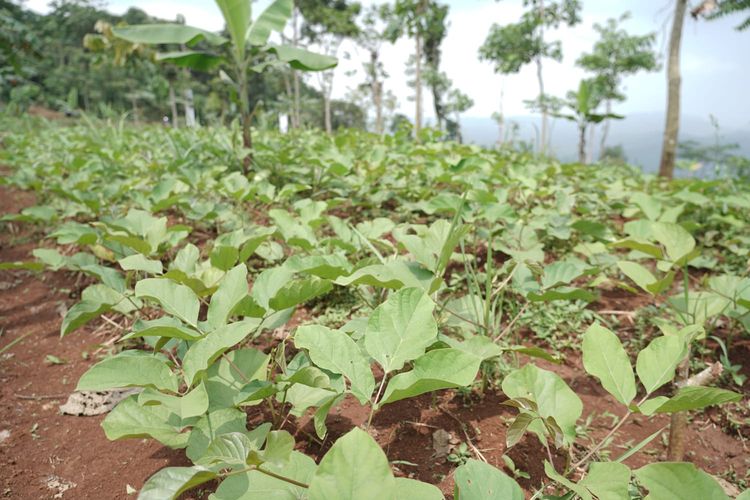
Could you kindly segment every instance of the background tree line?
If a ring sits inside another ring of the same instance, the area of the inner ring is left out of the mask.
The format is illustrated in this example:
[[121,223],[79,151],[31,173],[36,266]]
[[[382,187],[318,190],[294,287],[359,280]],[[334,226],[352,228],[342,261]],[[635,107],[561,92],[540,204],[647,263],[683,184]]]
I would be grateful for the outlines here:
[[[51,2],[48,14],[38,14],[13,1],[0,0],[0,100],[10,112],[21,112],[34,103],[70,114],[84,112],[102,117],[117,117],[127,112],[134,121],[168,119],[173,126],[212,123],[226,124],[242,115],[241,107],[251,110],[255,126],[278,127],[280,117],[292,128],[318,127],[330,133],[340,127],[367,128],[380,134],[411,121],[397,111],[398,104],[390,90],[381,55],[383,45],[409,38],[414,48],[406,69],[413,95],[414,113],[413,128],[417,141],[424,125],[424,92],[430,92],[436,126],[448,138],[461,140],[460,114],[474,105],[472,99],[455,86],[441,66],[443,44],[449,28],[449,6],[437,0],[397,0],[365,8],[353,0],[288,0],[292,9],[291,26],[282,36],[282,42],[296,48],[311,47],[329,57],[351,57],[341,51],[345,41],[353,42],[361,62],[361,83],[343,99],[333,99],[334,69],[307,74],[292,66],[270,65],[262,71],[247,71],[244,96],[240,96],[224,71],[209,71],[200,64],[167,64],[156,57],[157,52],[185,50],[184,44],[136,44],[115,36],[119,27],[159,23],[185,23],[178,13],[173,20],[159,20],[134,7],[121,15],[112,15],[95,0],[59,0]],[[626,99],[622,79],[641,71],[658,71],[663,64],[655,49],[656,33],[630,34],[622,28],[627,12],[595,27],[600,39],[575,63],[589,73],[579,86],[561,97],[546,93],[544,82],[544,61],[562,61],[564,47],[554,36],[556,28],[581,24],[582,2],[578,0],[522,0],[525,10],[517,22],[492,27],[477,55],[504,77],[518,73],[526,64],[535,66],[539,96],[525,104],[541,116],[534,148],[541,154],[547,153],[550,137],[550,116],[574,121],[579,131],[579,162],[593,162],[596,142],[601,158],[617,149],[608,145],[610,120],[621,119],[615,107]],[[675,0],[667,56],[664,61],[669,84],[660,174],[671,178],[679,155],[680,69],[680,47],[685,15],[709,20],[750,10],[749,0],[705,0],[691,4],[686,0]],[[507,127],[501,107],[493,116],[499,124],[499,143],[513,142],[513,127]],[[749,17],[736,27],[742,31],[750,26]]]

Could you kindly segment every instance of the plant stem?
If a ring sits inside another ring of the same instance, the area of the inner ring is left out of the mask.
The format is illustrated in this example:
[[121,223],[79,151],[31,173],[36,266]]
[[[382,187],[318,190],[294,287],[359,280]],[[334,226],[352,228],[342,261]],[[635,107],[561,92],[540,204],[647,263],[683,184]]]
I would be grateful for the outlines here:
[[380,398],[385,382],[387,378],[387,374],[384,373],[380,384],[374,400],[371,405],[371,410],[369,415],[367,424],[366,428],[368,432],[370,428],[372,419],[374,415],[376,409],[376,405]]
[[310,488],[308,484],[280,475],[266,469],[265,469],[258,465],[259,466],[253,466],[248,468],[230,472],[220,476],[225,478],[230,476],[249,472],[253,471],[257,471],[261,473],[296,486],[307,489]]
[[[687,412],[682,411],[671,414],[670,422],[669,442],[667,455],[669,461],[674,461],[678,462],[683,460],[685,449],[685,438],[688,421],[687,420]],[[690,354],[683,360],[679,366],[680,381],[676,384],[686,381],[689,376],[689,364]]]

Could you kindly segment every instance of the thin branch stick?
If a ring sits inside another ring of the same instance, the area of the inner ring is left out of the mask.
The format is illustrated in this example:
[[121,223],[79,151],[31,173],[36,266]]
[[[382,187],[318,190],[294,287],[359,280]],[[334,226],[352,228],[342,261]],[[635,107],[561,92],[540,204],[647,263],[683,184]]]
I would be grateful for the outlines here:
[[467,443],[470,448],[477,458],[486,463],[488,462],[487,460],[478,448],[474,444],[471,438],[468,433],[466,424],[450,411],[442,407],[438,406],[439,410],[444,413],[458,423],[465,437]]

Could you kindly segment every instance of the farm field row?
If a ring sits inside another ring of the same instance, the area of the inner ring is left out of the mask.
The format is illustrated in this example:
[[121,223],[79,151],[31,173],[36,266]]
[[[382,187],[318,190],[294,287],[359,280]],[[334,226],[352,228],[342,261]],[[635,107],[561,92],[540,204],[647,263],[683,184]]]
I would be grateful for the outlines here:
[[[33,497],[42,488],[57,488],[61,495],[95,497],[103,482],[116,484],[122,499],[137,489],[140,498],[258,498],[272,494],[280,498],[454,498],[460,500],[494,498],[747,498],[748,460],[750,345],[750,185],[722,180],[660,180],[627,166],[563,164],[516,151],[432,141],[417,144],[404,134],[386,137],[355,131],[329,136],[318,132],[256,133],[251,169],[244,175],[236,129],[183,129],[88,122],[73,125],[31,120],[5,120],[0,163],[3,167],[0,313],[3,389],[2,420],[12,427],[0,450],[10,472],[2,487],[13,497]],[[56,408],[74,389],[88,394],[134,388],[104,417],[61,416]],[[52,463],[50,471],[29,471],[40,458]],[[77,464],[98,452],[107,457],[99,463]]]

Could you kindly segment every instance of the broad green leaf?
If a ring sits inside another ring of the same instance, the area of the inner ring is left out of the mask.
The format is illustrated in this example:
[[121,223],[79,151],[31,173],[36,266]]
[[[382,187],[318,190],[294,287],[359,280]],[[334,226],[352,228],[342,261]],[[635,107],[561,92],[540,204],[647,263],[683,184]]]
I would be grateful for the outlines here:
[[[255,500],[259,498],[277,500],[298,500],[306,497],[306,489],[256,471],[252,471],[244,474],[235,474],[223,480],[214,494],[210,496],[211,500]],[[315,461],[302,453],[293,451],[290,456],[289,461],[281,465],[267,464],[262,467],[271,472],[304,484],[309,484],[317,467]]]
[[251,0],[215,0],[223,15],[227,29],[231,36],[233,49],[236,53],[237,61],[243,61],[245,57],[246,41],[251,21]]
[[344,398],[346,394],[337,394],[330,397],[325,403],[321,404],[315,412],[313,418],[313,422],[316,433],[320,439],[324,439],[327,433],[326,420],[327,417],[332,408],[340,403]]
[[688,258],[695,248],[695,240],[683,227],[678,224],[661,222],[653,223],[652,229],[652,233],[655,239],[665,247],[667,255],[670,261],[677,265],[682,265]]
[[269,306],[275,310],[282,310],[296,306],[314,298],[327,293],[333,289],[331,281],[313,276],[300,279],[296,279],[287,283],[277,291],[274,297],[269,300]]
[[656,220],[659,216],[662,210],[662,204],[655,198],[643,192],[637,192],[632,196],[631,201],[637,205],[648,219],[652,221]]
[[671,413],[690,410],[700,409],[709,406],[731,402],[741,401],[742,395],[732,391],[711,387],[684,387],[679,389],[677,393],[657,409],[655,413]]
[[176,283],[170,279],[150,278],[139,281],[135,287],[135,293],[138,298],[148,298],[156,301],[163,307],[166,312],[179,318],[190,326],[197,327],[198,314],[200,306],[199,299],[189,287]]
[[206,72],[212,71],[225,62],[224,58],[213,54],[201,51],[184,50],[182,51],[162,52],[156,54],[156,60],[169,62],[178,66],[190,68],[197,71]]
[[356,271],[348,277],[340,277],[334,282],[340,286],[359,285],[367,285],[384,288],[397,289],[404,287],[416,287],[428,291],[434,279],[434,274],[413,262],[406,262],[398,260],[382,264],[367,266]]
[[660,259],[663,257],[663,253],[661,249],[658,245],[636,238],[631,238],[622,240],[612,243],[611,246],[615,248],[626,248],[639,251],[655,258]]
[[266,444],[263,450],[258,456],[262,463],[267,463],[282,464],[288,461],[289,457],[295,446],[295,441],[291,434],[283,430],[279,430],[269,432],[266,439]]
[[684,340],[676,336],[661,336],[652,340],[648,346],[639,352],[636,363],[636,371],[641,382],[649,394],[673,379],[676,368],[687,354],[687,345]]
[[528,413],[521,412],[516,417],[508,428],[506,435],[506,447],[510,448],[516,445],[521,439],[525,433],[529,425],[531,424],[535,417]]
[[258,275],[252,286],[251,295],[260,306],[267,310],[270,308],[269,301],[275,297],[278,291],[295,276],[293,271],[282,266],[264,270]]
[[305,71],[321,71],[331,69],[337,66],[338,60],[334,57],[329,56],[308,51],[302,48],[286,45],[269,45],[266,49],[270,52],[275,53],[280,60],[287,63],[294,69]]
[[316,366],[345,376],[349,380],[351,393],[363,404],[367,403],[370,399],[374,390],[375,382],[368,360],[354,341],[347,335],[339,330],[334,330],[318,325],[300,326],[295,333],[294,341],[297,348],[307,350],[312,361]]
[[72,307],[67,311],[61,325],[61,337],[70,333],[81,327],[90,321],[100,316],[111,309],[112,305],[102,303],[83,300]]
[[247,40],[251,45],[261,46],[266,44],[272,31],[282,32],[292,14],[294,4],[293,0],[274,0],[253,23],[248,33]]
[[309,500],[380,500],[394,497],[396,484],[387,457],[371,436],[364,431],[356,427],[337,440],[321,461],[309,485]]
[[582,233],[592,236],[597,239],[602,240],[608,240],[611,236],[611,232],[606,225],[596,221],[582,219],[571,224],[572,228]]
[[399,498],[417,500],[444,500],[444,496],[439,488],[431,484],[408,478],[400,477],[395,479],[395,491],[398,492],[395,498]]
[[184,396],[171,396],[150,388],[147,388],[138,395],[138,403],[143,406],[159,404],[163,405],[171,411],[181,417],[183,420],[203,415],[208,409],[209,403],[208,393],[204,384],[200,383],[192,390]]
[[57,270],[66,265],[66,258],[55,249],[38,248],[31,251],[34,257],[53,270]]
[[183,361],[183,370],[187,385],[191,386],[195,384],[197,376],[207,369],[217,358],[227,350],[243,340],[259,326],[260,320],[256,318],[249,318],[242,321],[229,324],[216,329],[200,340],[192,344],[185,355]]
[[440,335],[440,340],[452,348],[459,350],[485,360],[502,355],[504,349],[499,346],[488,337],[481,335],[475,335],[464,341],[463,342],[448,336]]
[[[242,386],[239,392],[233,395],[235,406],[240,406],[252,404],[256,404],[264,399],[272,396],[278,392],[279,390],[275,384],[264,380],[254,380]],[[289,390],[296,389],[293,385]]]
[[197,28],[178,24],[148,24],[144,25],[139,25],[118,27],[114,27],[112,31],[115,36],[134,43],[153,44],[180,44],[191,45],[201,40],[205,40],[212,45],[220,45],[227,42],[225,38]]
[[141,438],[150,437],[171,448],[185,448],[188,443],[189,433],[181,432],[179,416],[172,414],[167,408],[156,406],[145,407],[138,404],[136,396],[130,396],[119,403],[105,418],[101,425],[108,439],[113,440],[129,438]]
[[631,472],[629,468],[621,463],[613,462],[592,462],[589,467],[589,473],[578,483],[587,489],[599,500],[630,500],[629,489],[631,477]]
[[599,379],[603,387],[619,401],[627,406],[635,396],[636,392],[635,379],[630,361],[618,337],[611,331],[596,323],[588,328],[583,337],[582,347],[584,367],[588,373]]
[[213,295],[210,302],[207,314],[207,323],[214,329],[225,325],[234,309],[248,296],[247,269],[245,264],[239,264],[230,270],[222,279],[217,290]]
[[295,272],[299,272],[308,274],[322,278],[333,280],[351,273],[351,265],[344,256],[336,254],[330,255],[322,255],[306,256],[296,255],[290,258],[284,263],[284,267]]
[[200,257],[200,250],[194,245],[189,243],[179,251],[170,264],[170,269],[177,269],[187,274],[191,274],[195,271],[195,266]]
[[470,458],[466,463],[457,468],[455,472],[455,486],[454,495],[456,500],[485,500],[492,499],[515,500],[524,500],[525,496],[519,485],[514,480],[498,469],[486,463]]
[[665,396],[657,396],[644,401],[641,405],[637,407],[640,412],[647,416],[654,414],[658,408],[664,404],[669,398]]
[[411,361],[422,355],[428,347],[437,340],[437,325],[433,315],[434,303],[423,290],[415,288],[406,288],[393,293],[386,301],[377,307],[370,317],[364,339],[364,344],[367,351],[383,368],[386,373],[401,369],[407,361]]
[[122,293],[113,289],[106,285],[99,283],[86,287],[81,294],[81,299],[86,302],[107,304],[111,305],[113,310],[122,314],[128,314],[142,307],[142,302],[138,299],[131,296],[127,297]]
[[511,346],[502,350],[509,351],[519,353],[528,356],[546,360],[553,363],[559,364],[561,363],[561,359],[549,353],[543,349],[539,347],[533,346]]
[[443,308],[443,316],[445,325],[465,330],[471,332],[475,330],[475,324],[482,324],[483,320],[484,301],[481,296],[473,294],[468,294],[448,301]]
[[720,485],[709,475],[696,467],[691,463],[664,462],[650,464],[634,471],[635,478],[649,491],[644,500],[682,500],[689,499],[712,500],[728,500],[727,496]]
[[118,262],[123,270],[128,271],[134,270],[137,271],[141,271],[152,274],[162,274],[163,268],[161,261],[149,259],[141,254],[133,254],[118,261]]
[[[522,398],[529,399],[537,404],[539,415],[544,418],[553,417],[563,431],[568,443],[572,442],[575,438],[575,425],[582,412],[583,405],[580,399],[568,386],[561,377],[549,371],[541,369],[532,364],[527,364],[523,368],[515,370],[506,376],[502,383],[503,392],[510,398]],[[530,430],[539,430],[538,421],[530,425]]]
[[589,267],[585,262],[575,258],[569,258],[565,260],[555,262],[544,267],[544,273],[542,277],[542,287],[546,289],[562,285],[567,285],[577,278],[583,275]]
[[148,479],[139,493],[138,500],[159,500],[176,499],[184,492],[197,486],[212,480],[217,477],[215,472],[199,466],[191,467],[167,467],[160,470]]
[[99,362],[86,371],[79,380],[76,390],[81,391],[85,390],[96,391],[135,386],[140,387],[152,387],[177,393],[178,387],[178,378],[164,361],[151,355],[135,355],[126,351],[117,355]]
[[330,388],[330,378],[324,371],[314,366],[307,366],[294,372],[292,375],[287,378],[282,378],[280,379],[291,384],[300,384],[315,388]]
[[266,377],[266,370],[270,357],[259,350],[253,349],[238,349],[226,353],[225,357],[214,363],[208,368],[205,382],[209,397],[209,406],[210,410],[233,407],[235,406],[235,397],[249,381],[264,381]]
[[641,288],[650,293],[649,287],[657,281],[656,277],[647,269],[641,265],[634,262],[626,261],[618,261],[617,264],[621,271]]
[[198,462],[200,465],[209,466],[217,463],[222,464],[223,467],[227,465],[245,467],[248,465],[248,458],[251,452],[258,452],[258,446],[243,432],[229,432],[217,436],[209,445],[202,457]]
[[746,490],[739,495],[737,496],[735,500],[750,500],[750,489],[749,489],[747,490]]
[[407,372],[397,374],[389,381],[382,399],[376,404],[380,406],[424,393],[446,388],[471,386],[475,379],[482,359],[475,356],[456,349],[435,349],[416,359],[413,369]]
[[230,246],[217,245],[211,250],[210,257],[210,261],[213,266],[220,270],[227,271],[233,267],[237,262],[239,258],[239,252],[238,248]]
[[138,319],[133,326],[133,331],[120,339],[125,340],[136,337],[150,337],[155,336],[169,338],[176,338],[189,341],[194,341],[202,338],[200,333],[186,326],[178,320],[168,316],[156,319],[144,321]]
[[[246,426],[247,415],[242,411],[232,408],[227,408],[208,413],[197,422],[189,434],[189,439],[186,439],[187,450],[186,451],[188,458],[194,462],[198,462],[205,454],[210,444],[220,435],[234,432],[247,433]],[[270,427],[269,426],[259,429],[267,431]]]

